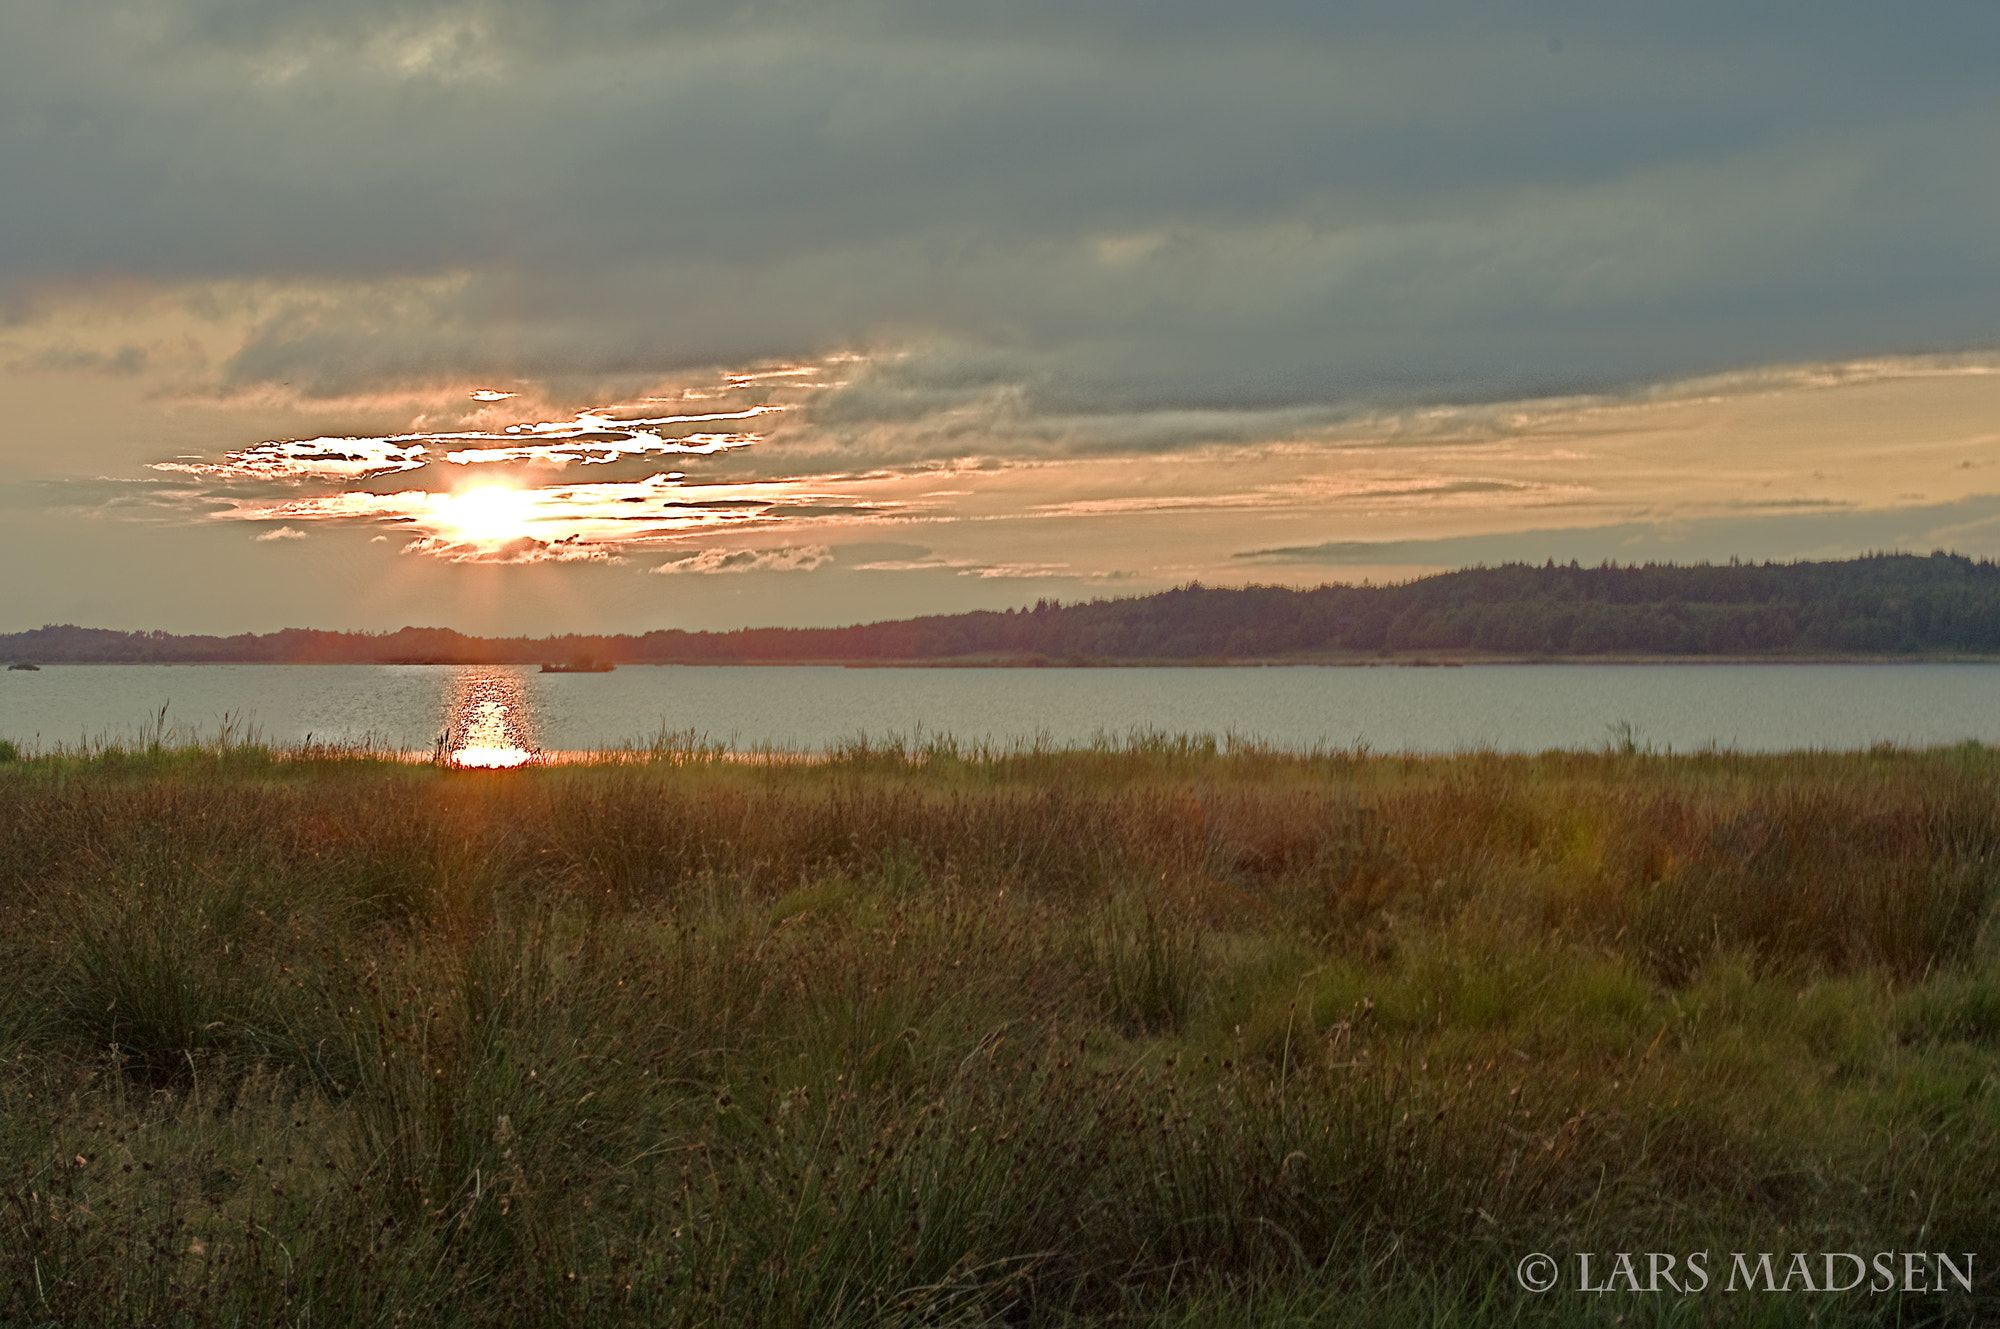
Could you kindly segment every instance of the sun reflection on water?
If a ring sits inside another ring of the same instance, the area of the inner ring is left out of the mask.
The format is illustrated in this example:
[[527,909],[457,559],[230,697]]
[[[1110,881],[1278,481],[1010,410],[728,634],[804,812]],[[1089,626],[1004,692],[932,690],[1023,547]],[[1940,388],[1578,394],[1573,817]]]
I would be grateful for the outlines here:
[[502,670],[474,668],[462,672],[454,681],[442,744],[451,765],[472,768],[507,768],[525,764],[536,756],[527,724],[528,710],[525,679]]

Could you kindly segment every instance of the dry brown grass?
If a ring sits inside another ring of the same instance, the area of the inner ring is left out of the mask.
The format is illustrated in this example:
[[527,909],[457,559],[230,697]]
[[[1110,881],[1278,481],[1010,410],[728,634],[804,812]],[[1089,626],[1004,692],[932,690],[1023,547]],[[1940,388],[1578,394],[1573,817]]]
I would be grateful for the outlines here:
[[[0,1321],[43,1324],[1167,1322],[1600,1322],[1608,1312],[1730,1322],[1962,1323],[1999,1313],[1986,1277],[2000,1262],[1989,1178],[2000,1173],[2000,807],[1986,750],[1751,758],[1616,753],[1416,760],[1225,751],[1160,739],[1078,753],[852,750],[823,765],[748,765],[703,755],[486,774],[236,748],[0,762]],[[1522,1300],[1512,1262],[1528,1250],[1699,1249],[1975,1251],[1983,1277],[1976,1298]]]

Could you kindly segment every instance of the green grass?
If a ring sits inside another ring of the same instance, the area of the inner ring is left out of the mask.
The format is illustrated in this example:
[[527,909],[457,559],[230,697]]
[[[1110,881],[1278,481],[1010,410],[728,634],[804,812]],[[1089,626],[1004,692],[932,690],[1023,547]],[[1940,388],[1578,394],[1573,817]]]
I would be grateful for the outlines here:
[[[1302,756],[1150,734],[1076,750],[855,743],[821,763],[751,762],[680,735],[591,764],[484,773],[232,743],[7,755],[0,763],[0,1323],[29,1325],[938,1324],[1086,1325],[1975,1324],[2000,1320],[2000,755],[1983,749],[1787,755]],[[1937,1252],[1974,1256],[1973,1293],[1524,1293],[1513,1273],[1524,1254],[1696,1252]]]

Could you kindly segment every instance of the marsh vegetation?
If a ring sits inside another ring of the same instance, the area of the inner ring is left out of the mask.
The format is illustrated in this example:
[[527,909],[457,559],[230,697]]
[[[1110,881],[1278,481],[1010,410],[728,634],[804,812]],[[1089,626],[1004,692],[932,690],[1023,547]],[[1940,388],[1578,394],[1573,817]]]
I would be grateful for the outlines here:
[[[819,763],[745,762],[690,741],[597,763],[490,773],[410,765],[351,752],[164,745],[0,759],[0,1320],[19,1324],[1613,1324],[1975,1323],[2000,1317],[2000,921],[2000,754],[1982,748],[1777,756],[1607,752],[1411,759],[1334,752],[1302,756],[1143,736],[1097,749],[989,751],[855,744]],[[1526,1253],[1971,1252],[1974,1292],[1888,1293],[1523,1293],[1514,1273]]]

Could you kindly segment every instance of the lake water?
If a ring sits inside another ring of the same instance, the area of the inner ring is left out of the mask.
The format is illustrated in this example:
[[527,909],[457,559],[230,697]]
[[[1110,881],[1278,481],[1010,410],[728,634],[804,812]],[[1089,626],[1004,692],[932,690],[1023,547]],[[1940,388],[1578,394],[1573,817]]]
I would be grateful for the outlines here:
[[1640,744],[1682,752],[1710,745],[1744,751],[2000,742],[2000,665],[1713,665],[1020,669],[850,669],[835,667],[623,667],[609,674],[543,675],[531,667],[371,666],[45,666],[38,672],[0,672],[0,736],[28,749],[143,740],[164,717],[169,736],[214,738],[228,727],[274,744],[358,740],[427,753],[448,729],[454,746],[504,765],[534,750],[604,750],[683,730],[743,749],[819,750],[849,739],[949,735],[961,741],[1080,743],[1147,730],[1253,739],[1291,749],[1367,747],[1377,752],[1527,751],[1602,748],[1627,726]]

